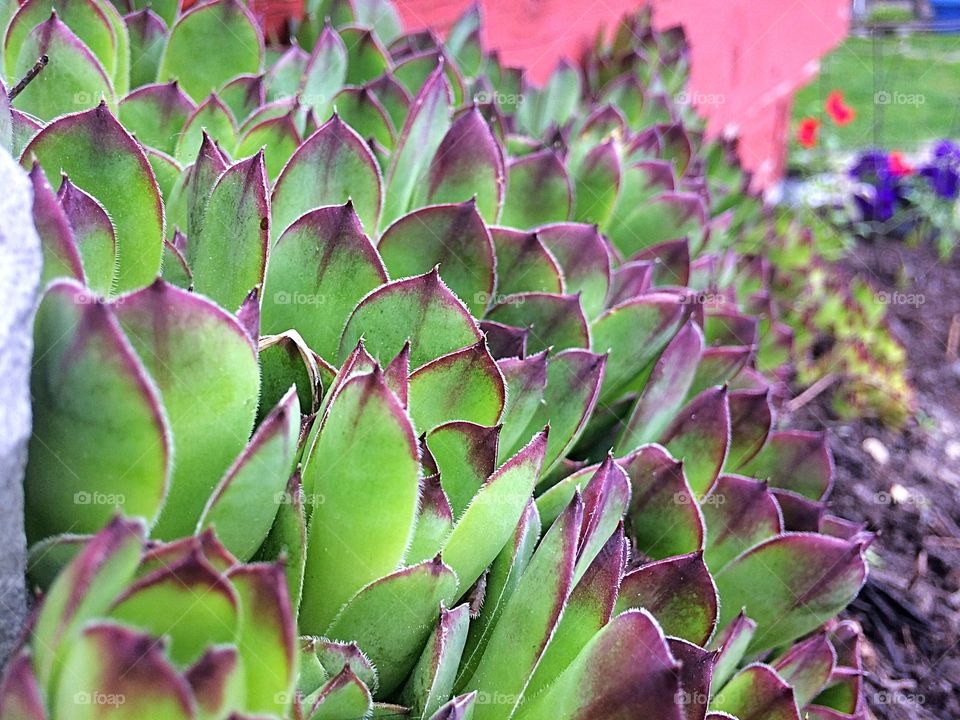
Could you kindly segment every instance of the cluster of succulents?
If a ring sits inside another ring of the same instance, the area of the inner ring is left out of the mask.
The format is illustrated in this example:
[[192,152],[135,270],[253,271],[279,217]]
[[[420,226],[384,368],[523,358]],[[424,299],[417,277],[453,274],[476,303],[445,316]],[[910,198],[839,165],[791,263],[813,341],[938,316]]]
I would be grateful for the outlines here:
[[737,285],[742,303],[765,316],[774,332],[759,349],[755,366],[782,381],[777,392],[784,395],[793,384],[805,389],[804,398],[811,400],[824,391],[831,411],[841,418],[874,418],[891,427],[900,427],[916,411],[915,392],[909,380],[906,349],[891,330],[888,317],[891,303],[923,304],[924,298],[919,294],[878,292],[870,283],[838,262],[849,250],[849,240],[829,218],[822,217],[807,208],[783,208],[760,213],[761,221],[744,224],[736,242],[748,270]]
[[814,233],[788,216],[780,225],[779,231],[767,240],[765,257],[755,259],[759,269],[769,275],[769,284],[781,321],[793,331],[792,368],[797,383],[804,387],[829,386],[830,408],[841,418],[871,417],[898,428],[915,412],[915,393],[907,378],[907,351],[891,332],[887,318],[889,305],[897,301],[917,305],[923,302],[922,295],[879,292],[860,277],[853,277],[822,256]]
[[185,11],[170,2],[122,15],[106,0],[27,0],[9,22],[4,49],[8,82],[45,54],[50,62],[3,113],[0,126],[31,176],[47,284],[37,312],[32,386],[34,426],[25,483],[31,584],[46,591],[41,608],[0,687],[1,718],[234,718],[615,719],[645,713],[672,720],[864,718],[858,629],[835,618],[864,583],[869,533],[826,512],[833,470],[824,435],[776,429],[769,376],[790,338],[763,304],[767,278],[733,248],[743,186],[729,179],[688,112],[671,99],[685,83],[686,55],[681,32],[654,33],[645,14],[629,19],[578,68],[562,64],[541,90],[480,47],[477,11],[468,13],[442,42],[430,32],[402,36],[389,4],[344,1],[311,5],[290,46],[266,50],[254,19],[236,0],[214,0]]

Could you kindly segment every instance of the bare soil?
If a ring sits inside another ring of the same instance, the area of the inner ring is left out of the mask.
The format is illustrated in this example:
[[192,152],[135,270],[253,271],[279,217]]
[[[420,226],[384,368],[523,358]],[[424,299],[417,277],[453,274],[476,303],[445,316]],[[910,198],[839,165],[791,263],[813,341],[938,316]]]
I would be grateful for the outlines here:
[[[868,641],[865,654],[867,700],[871,711],[880,720],[957,720],[960,716],[960,398],[960,365],[954,345],[960,338],[960,254],[942,264],[931,246],[911,248],[899,241],[884,239],[860,244],[844,263],[845,270],[867,278],[890,304],[890,328],[907,349],[913,383],[917,392],[917,414],[902,431],[893,431],[871,421],[844,422],[831,415],[828,397],[822,396],[783,421],[792,426],[829,428],[836,465],[836,484],[831,500],[831,512],[866,524],[878,535],[871,549],[872,570],[867,585],[848,613],[862,625]],[[951,342],[951,324],[957,337]]]

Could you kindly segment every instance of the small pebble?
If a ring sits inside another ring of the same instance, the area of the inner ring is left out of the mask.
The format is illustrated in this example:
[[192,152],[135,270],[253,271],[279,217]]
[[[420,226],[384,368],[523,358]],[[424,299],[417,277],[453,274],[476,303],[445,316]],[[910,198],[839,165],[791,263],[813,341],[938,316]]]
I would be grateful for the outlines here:
[[889,462],[890,456],[889,450],[886,447],[879,439],[872,437],[868,437],[863,440],[862,445],[863,450],[876,462],[881,466],[885,465]]
[[908,502],[911,496],[909,490],[899,483],[895,483],[890,488],[890,496],[894,503],[899,504],[904,504]]
[[952,460],[956,460],[960,459],[960,441],[955,440],[951,440],[946,443],[945,452],[948,458]]

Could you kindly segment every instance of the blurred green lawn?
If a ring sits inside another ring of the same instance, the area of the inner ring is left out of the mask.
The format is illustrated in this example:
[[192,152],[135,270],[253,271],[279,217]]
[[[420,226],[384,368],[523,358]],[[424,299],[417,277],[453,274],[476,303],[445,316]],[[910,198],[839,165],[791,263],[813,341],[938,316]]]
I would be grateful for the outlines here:
[[[800,118],[811,116],[820,118],[823,122],[821,137],[830,134],[836,138],[830,145],[839,149],[852,150],[869,146],[909,151],[942,137],[960,137],[960,34],[924,34],[905,37],[879,36],[872,38],[851,37],[821,61],[821,74],[796,94],[793,111],[793,133]],[[830,90],[840,89],[857,114],[855,121],[844,127],[835,127],[823,111],[824,102]]]

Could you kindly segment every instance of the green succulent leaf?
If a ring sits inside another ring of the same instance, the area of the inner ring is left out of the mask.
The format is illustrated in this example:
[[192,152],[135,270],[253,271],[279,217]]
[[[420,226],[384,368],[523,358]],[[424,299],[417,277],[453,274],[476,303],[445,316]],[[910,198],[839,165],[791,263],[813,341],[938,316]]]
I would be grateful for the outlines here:
[[372,708],[372,698],[369,690],[357,676],[353,673],[349,667],[345,667],[339,674],[326,683],[320,691],[309,712],[308,716],[309,720],[352,720],[356,718],[367,718]]
[[504,609],[506,602],[513,594],[532,556],[540,536],[541,524],[534,501],[529,499],[514,531],[493,562],[486,576],[483,602],[478,617],[471,623],[461,665],[454,688],[459,693],[463,686],[472,676],[485,650],[492,631]]
[[179,179],[183,171],[182,167],[172,156],[150,147],[144,147],[145,154],[154,172],[157,185],[161,193],[161,197],[165,202],[171,196],[173,188]]
[[438,66],[442,65],[444,75],[451,92],[451,107],[456,108],[463,104],[465,93],[465,81],[460,71],[448,56],[444,49],[438,45],[421,51],[416,51],[404,57],[397,63],[392,72],[393,76],[406,87],[413,96],[425,85],[431,74]]
[[643,444],[659,440],[681,408],[693,381],[703,348],[703,333],[693,321],[689,320],[677,333],[665,348],[655,364],[618,442],[618,450],[622,452],[634,449]]
[[581,435],[596,405],[608,357],[584,350],[572,349],[561,352],[549,362],[544,402],[537,411],[527,429],[527,437],[535,430],[549,423],[550,438],[543,465],[544,475],[560,461]]
[[11,77],[24,77],[41,56],[51,58],[43,72],[18,95],[15,102],[18,109],[44,120],[49,120],[67,113],[94,107],[103,99],[114,105],[114,95],[110,78],[99,61],[81,40],[53,12],[47,21],[36,26],[24,39]]
[[421,655],[403,691],[403,696],[411,709],[411,716],[425,719],[431,717],[450,696],[458,667],[465,645],[470,618],[470,605],[464,604],[449,611],[441,607],[440,619]]
[[481,340],[472,346],[440,357],[421,367],[410,375],[410,412],[416,427],[425,431],[454,420],[467,421],[482,425],[495,425],[501,417],[505,400],[505,386],[502,374],[486,347],[485,341]]
[[504,460],[505,451],[518,445],[526,439],[524,435],[542,403],[547,383],[547,350],[521,359],[517,357],[509,357],[498,361],[498,365],[503,376],[506,388],[506,403],[502,417],[502,428],[499,436],[501,452],[499,460]]
[[679,665],[670,652],[662,630],[645,610],[631,610],[619,615],[609,622],[589,643],[553,684],[523,705],[515,716],[519,720],[587,720],[626,717],[640,707],[657,708],[658,717],[667,720],[681,720],[683,716],[676,700],[679,689]]
[[81,258],[69,220],[40,167],[35,163],[30,172],[30,179],[33,191],[33,212],[35,227],[40,238],[43,261],[43,273],[41,279],[43,285],[57,278],[66,278],[85,283],[85,274]]
[[294,42],[281,53],[268,69],[264,78],[266,101],[270,103],[279,100],[284,100],[295,96],[300,88],[305,68],[311,55]]
[[345,205],[320,208],[305,214],[287,229],[272,248],[265,284],[262,323],[264,333],[279,333],[291,328],[300,333],[309,346],[328,362],[336,362],[341,332],[348,316],[363,296],[386,281],[386,274],[381,261],[369,239],[363,233],[359,218],[350,202]]
[[453,512],[437,473],[422,479],[419,506],[414,534],[409,546],[406,559],[408,563],[417,563],[436,556],[453,527]]
[[574,586],[553,637],[526,689],[526,694],[532,698],[552,683],[570,665],[593,638],[611,619],[627,555],[624,533],[621,525],[610,537],[593,560],[585,574]]
[[242,452],[228,470],[215,489],[198,521],[197,531],[210,527],[215,528],[220,540],[231,553],[244,563],[250,559],[263,542],[273,524],[278,505],[285,500],[285,489],[291,472],[300,429],[300,407],[295,388],[291,388],[265,419]]
[[381,104],[391,120],[395,128],[402,130],[414,99],[401,83],[390,73],[386,73],[379,78],[364,86]]
[[[186,169],[171,193],[171,198],[167,206],[168,223],[181,228],[185,227],[187,238],[198,235],[202,227],[203,219],[213,186],[230,165],[226,156],[218,145],[203,131],[200,149],[194,164]],[[181,251],[186,252],[186,244]]]
[[[418,492],[418,450],[412,424],[378,369],[345,381],[327,410],[319,434],[305,461],[303,475],[305,493],[322,500],[313,506],[309,521],[309,543],[303,598],[300,613],[300,630],[320,634],[352,595],[370,582],[395,569],[403,558],[414,526]],[[367,510],[373,503],[382,510],[376,514]]]
[[687,306],[680,296],[664,293],[651,293],[628,301],[612,308],[599,317],[592,325],[593,347],[599,351],[610,351],[601,399],[608,401],[632,386],[642,372],[661,352],[679,330],[688,314]]
[[500,222],[507,226],[522,229],[527,229],[554,222],[562,222],[570,219],[573,201],[573,191],[571,182],[563,163],[553,150],[545,149],[508,162],[507,191]]
[[299,91],[300,100],[307,107],[313,109],[321,119],[328,116],[332,100],[345,82],[348,64],[348,54],[347,49],[337,32],[332,27],[326,26],[314,45],[305,67]]
[[729,445],[730,431],[729,408],[727,402],[727,386],[707,389],[692,400],[678,412],[670,426],[665,430],[661,440],[670,453],[684,462],[684,469],[691,488],[697,497],[703,497],[714,484],[725,462]]
[[[76,51],[82,48],[85,62],[93,60],[101,75],[107,79],[107,89],[117,69],[116,62],[121,46],[104,2],[96,0],[85,0],[78,2],[67,0],[31,0],[20,5],[9,19],[9,25],[2,23],[6,31],[4,43],[4,62],[5,76],[12,81],[24,76],[19,67],[21,56],[30,58],[28,68],[40,57],[35,48],[27,50],[30,35],[39,33],[58,37],[58,43],[70,36],[72,48],[56,44],[57,55],[52,55],[51,60],[61,59],[58,66],[52,63],[41,74],[77,72],[67,60],[76,61],[79,57]],[[61,101],[77,103],[77,99],[68,96]],[[91,106],[99,102],[99,93],[92,100]],[[79,92],[93,90],[88,88],[80,88]],[[74,105],[73,110],[77,110],[80,106]],[[36,82],[44,80],[41,75]]]
[[44,603],[37,616],[31,647],[33,658],[33,670],[39,683],[46,688],[55,687],[67,652],[79,637],[83,627],[93,618],[102,615],[132,578],[137,566],[146,533],[145,525],[140,520],[124,520],[115,515],[96,536],[83,546],[76,558],[55,580],[46,593]]
[[451,27],[447,35],[445,46],[448,52],[455,58],[457,63],[468,76],[474,77],[480,72],[483,59],[480,44],[481,16],[479,4],[473,3]]
[[547,446],[547,433],[536,434],[530,443],[505,463],[485,482],[457,522],[443,549],[442,555],[445,563],[453,569],[460,581],[461,594],[470,588],[500,552],[517,526],[539,477]]
[[[109,295],[113,287],[117,260],[116,235],[112,222],[101,204],[88,194],[76,187],[65,177],[60,186],[57,197],[67,219],[82,260],[87,286],[104,296]],[[35,204],[38,199],[35,192]]]
[[714,664],[713,685],[717,690],[721,689],[725,684],[736,672],[746,654],[757,626],[755,622],[749,618],[741,611],[728,626],[716,634],[709,647],[716,650],[718,654]]
[[594,559],[602,550],[619,525],[630,502],[631,489],[629,479],[621,466],[609,454],[586,486],[582,494],[584,505],[584,518],[580,538],[574,581],[578,583],[590,567]]
[[302,593],[306,558],[307,533],[306,522],[305,501],[300,472],[296,471],[291,475],[276,513],[273,525],[258,554],[259,559],[274,561],[284,559],[287,593],[294,608],[299,608]]
[[393,151],[397,134],[394,124],[383,105],[373,92],[367,87],[356,88],[352,87],[345,87],[335,97],[333,101],[334,110],[345,123],[356,130],[372,146],[374,141],[387,151]]
[[198,102],[240,73],[256,73],[260,71],[264,55],[263,38],[250,11],[237,0],[212,0],[195,6],[178,18],[171,28],[169,37],[161,59],[158,75],[160,82],[177,78],[184,91]]
[[442,63],[430,73],[410,107],[386,176],[386,197],[381,225],[386,226],[408,212],[415,193],[427,180],[430,162],[438,148],[450,123],[450,88],[444,75]]
[[590,330],[578,295],[560,295],[545,293],[522,293],[504,298],[489,311],[488,318],[492,321],[528,330],[527,350],[534,353],[550,348],[560,351],[572,348],[590,348]]
[[335,115],[306,140],[294,154],[278,178],[274,187],[271,205],[274,237],[278,237],[294,221],[308,211],[319,207],[340,204],[350,200],[367,232],[372,233],[377,227],[382,201],[382,181],[377,163],[364,140]]
[[478,705],[473,715],[479,720],[512,714],[512,709],[520,704],[531,677],[548,648],[573,587],[574,568],[583,514],[583,504],[578,494],[547,533],[534,554],[515,591],[508,600],[487,644],[486,650],[466,688],[491,694],[497,701]]
[[[159,715],[170,720],[189,720],[194,717],[194,703],[187,681],[166,658],[161,645],[151,636],[120,625],[104,623],[87,627],[65,660],[62,682],[49,700],[52,716],[88,720],[97,720],[103,716],[103,705],[109,701],[112,707],[122,707],[116,716],[132,718],[149,713]],[[100,698],[102,702],[93,703],[90,698]]]
[[22,162],[36,157],[48,178],[55,177],[62,172],[68,175],[72,183],[98,200],[112,219],[116,229],[119,263],[116,287],[117,292],[144,287],[151,283],[159,272],[163,243],[164,223],[162,202],[153,171],[139,144],[120,124],[103,103],[91,110],[58,118],[44,128],[32,139],[23,152]]
[[707,712],[711,689],[713,668],[717,653],[708,651],[695,644],[679,638],[668,638],[668,645],[672,654],[680,664],[680,678],[681,692],[678,697],[685,720],[703,720]]
[[259,343],[259,357],[261,369],[261,393],[257,422],[262,421],[269,411],[282,400],[291,386],[295,386],[301,412],[305,415],[313,415],[319,408],[323,379],[322,360],[308,347],[296,330],[289,330],[281,334],[261,336]]
[[224,147],[231,148],[236,144],[238,130],[232,112],[215,92],[206,97],[185,120],[176,143],[174,154],[177,160],[182,163],[188,163],[197,157],[202,141],[203,131],[206,130],[210,136],[220,142]]
[[473,692],[467,694],[455,697],[442,706],[439,710],[430,717],[430,720],[472,720],[476,701],[477,693]]
[[263,283],[269,240],[270,211],[267,198],[268,184],[263,152],[229,167],[217,181],[210,195],[199,232],[189,238],[186,257],[192,271],[195,289],[229,310],[239,308],[251,289]]
[[128,31],[130,56],[130,86],[137,88],[155,81],[158,73],[162,53],[166,43],[168,27],[165,21],[149,6],[123,17]]
[[185,676],[195,700],[198,720],[213,720],[233,712],[242,710],[245,690],[239,653],[235,648],[229,645],[211,647],[186,671]]
[[414,566],[400,570],[366,586],[350,599],[323,634],[331,639],[357,642],[377,669],[380,683],[378,696],[387,696],[399,687],[415,665],[433,628],[442,602],[449,602],[457,593],[458,582],[456,574],[437,557]]
[[232,586],[203,556],[198,550],[177,562],[154,571],[131,585],[117,600],[108,615],[116,621],[142,629],[155,637],[167,637],[170,642],[166,650],[171,661],[179,668],[185,668],[200,658],[209,645],[230,642],[236,634],[239,621],[239,600]]
[[[497,301],[520,293],[538,293],[563,294],[565,290],[564,275],[555,258],[547,249],[537,232],[525,232],[507,228],[495,227],[490,230],[496,254],[496,266],[502,269],[497,278]],[[494,298],[490,297],[491,305]]]
[[182,537],[193,532],[209,496],[231,463],[244,447],[253,425],[259,388],[259,374],[256,355],[245,332],[234,318],[208,300],[158,280],[149,288],[123,297],[114,305],[114,311],[142,362],[158,387],[173,435],[176,458],[171,484],[161,516],[153,532],[156,538]]
[[733,468],[740,468],[753,459],[766,443],[773,423],[773,412],[770,400],[771,392],[769,388],[755,390],[734,390],[727,395],[731,419],[731,441],[726,466]]
[[31,380],[31,393],[36,404],[25,486],[27,533],[31,542],[62,532],[91,533],[104,526],[118,507],[131,517],[141,516],[151,523],[156,519],[166,492],[172,452],[168,424],[157,390],[119,326],[110,307],[72,281],[60,281],[51,285],[39,307],[35,327],[35,345],[38,353]]
[[652,283],[654,287],[685,285],[689,282],[690,272],[690,246],[687,239],[683,238],[676,240],[668,241],[654,245],[638,252],[633,256],[635,260],[653,262]]
[[575,201],[573,216],[578,222],[594,222],[605,227],[615,209],[622,182],[623,171],[621,161],[614,144],[612,140],[592,147],[580,163],[572,169],[572,179]]
[[248,712],[283,716],[289,704],[297,678],[299,656],[296,652],[296,628],[284,577],[284,567],[281,563],[260,564],[238,565],[230,570],[227,577],[240,601],[239,628],[237,644],[243,667],[246,692],[244,704]]
[[802,708],[815,698],[828,683],[836,668],[837,654],[824,632],[796,644],[773,662],[772,666],[784,681],[792,687],[797,705]]
[[167,83],[148,85],[137,89],[120,102],[118,113],[119,120],[141,143],[171,155],[175,152],[178,140],[189,117],[196,111],[197,107],[191,98],[182,91],[177,81]]
[[402,217],[385,230],[379,242],[379,251],[392,278],[402,278],[429,272],[434,266],[439,266],[441,276],[452,292],[460,298],[475,317],[481,315],[494,289],[496,261],[491,237],[479,213],[475,201],[469,200],[457,205],[437,205],[420,209]]
[[795,492],[812,500],[820,500],[827,496],[832,486],[833,460],[824,434],[804,431],[785,431],[772,433],[763,449],[751,460],[740,467],[739,471],[752,477],[769,478],[772,486]]
[[714,573],[747,549],[782,532],[783,522],[779,505],[766,484],[752,479],[736,475],[721,475],[713,489],[703,499],[702,510],[708,531],[704,560]]
[[[685,236],[697,237],[705,221],[705,212],[702,199],[698,195],[675,192],[665,192],[638,204],[636,196],[632,196],[630,201],[631,209],[627,218],[617,222],[617,210],[614,211],[614,221],[607,230],[608,236],[613,244],[626,256],[631,256],[639,251],[661,242]],[[623,192],[621,196],[626,198],[629,193]]]
[[264,79],[264,74],[248,73],[241,73],[221,86],[218,93],[223,101],[231,111],[238,124],[244,122],[249,116],[266,102]]
[[710,710],[730,713],[741,720],[800,720],[801,717],[791,687],[770,667],[759,662],[748,666],[731,679],[720,693],[713,698],[710,705]]
[[389,52],[384,48],[378,35],[366,28],[360,27],[346,27],[341,30],[340,34],[347,49],[349,60],[344,84],[360,86],[380,76],[391,69],[392,61]]
[[477,343],[483,338],[473,318],[463,304],[446,285],[436,269],[425,274],[391,282],[370,293],[360,302],[347,321],[339,346],[339,356],[343,360],[362,337],[370,354],[382,362],[396,356],[406,342],[410,341],[410,365],[416,368],[451,352]]
[[854,598],[865,580],[867,571],[863,555],[864,548],[861,539],[847,540],[806,533],[788,533],[770,539],[742,554],[716,573],[716,581],[721,599],[720,628],[729,624],[741,607],[758,625],[749,647],[751,652],[779,646],[814,629],[833,616]]
[[577,223],[559,223],[538,228],[536,235],[558,263],[562,271],[566,293],[580,294],[580,302],[587,317],[593,319],[604,309],[611,282],[611,257],[608,245],[596,226]]
[[518,121],[533,134],[540,135],[551,125],[561,127],[570,119],[576,109],[581,93],[581,80],[578,70],[563,59],[557,66],[546,85],[541,91],[530,90],[528,99],[519,106]]
[[617,602],[617,612],[638,607],[647,609],[658,621],[666,633],[703,646],[711,637],[717,624],[718,598],[716,586],[703,560],[702,551],[647,564],[625,575],[622,582]]
[[618,461],[627,473],[632,485],[632,499],[627,515],[631,535],[635,540],[638,550],[657,561],[671,556],[687,554],[703,549],[705,534],[704,518],[684,473],[682,463],[674,459],[661,445],[645,445]]
[[712,386],[726,384],[734,378],[746,365],[754,353],[754,348],[747,346],[725,346],[721,347],[709,347],[704,350],[702,355],[689,391],[690,396],[695,395]]
[[492,474],[497,466],[497,451],[500,434],[498,427],[486,427],[469,422],[453,421],[434,428],[426,435],[426,445],[440,475],[442,487],[449,500],[454,517],[458,519],[471,502],[478,491]]
[[423,205],[464,202],[473,198],[479,212],[487,222],[496,222],[503,202],[506,177],[502,150],[487,122],[477,108],[473,107],[454,121],[441,142],[430,164],[429,176],[420,193]]
[[379,685],[377,670],[356,642],[333,641],[321,638],[304,638],[305,643],[318,659],[326,676],[335,677],[347,666],[367,688],[374,692],[378,689]]

